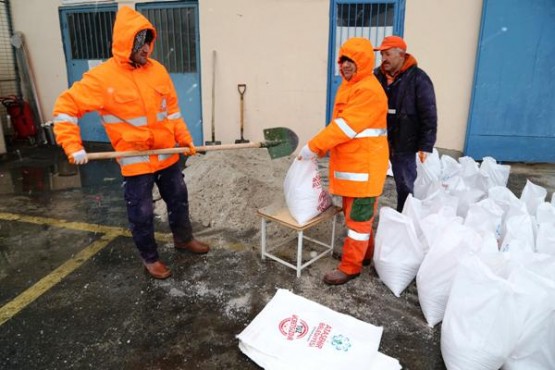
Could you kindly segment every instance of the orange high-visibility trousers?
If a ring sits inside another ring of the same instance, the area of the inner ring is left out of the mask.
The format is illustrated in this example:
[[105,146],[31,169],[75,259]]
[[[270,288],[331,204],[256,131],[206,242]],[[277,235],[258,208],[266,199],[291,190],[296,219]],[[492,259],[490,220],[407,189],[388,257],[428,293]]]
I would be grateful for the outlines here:
[[379,197],[375,197],[375,201],[373,207],[373,212],[371,218],[366,221],[353,221],[350,216],[353,204],[355,198],[349,197],[343,197],[343,211],[348,232],[344,242],[341,261],[338,267],[339,270],[350,275],[361,273],[363,259],[372,259],[374,248],[374,234],[372,230],[373,222],[378,210],[378,201]]

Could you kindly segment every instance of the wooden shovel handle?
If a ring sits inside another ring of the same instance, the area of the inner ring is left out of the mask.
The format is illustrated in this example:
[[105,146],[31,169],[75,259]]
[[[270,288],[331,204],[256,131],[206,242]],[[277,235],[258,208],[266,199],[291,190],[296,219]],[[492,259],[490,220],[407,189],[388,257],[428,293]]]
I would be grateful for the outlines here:
[[[140,156],[164,154],[189,153],[189,148],[185,147],[177,147],[175,148],[158,149],[142,151],[132,151],[118,152],[114,151],[110,152],[105,152],[87,153],[88,160],[111,159],[116,158],[136,156]],[[262,147],[262,143],[256,142],[248,142],[250,143],[236,144],[228,144],[208,146],[199,146],[195,147],[198,153],[199,152],[239,149],[252,148],[258,148]]]

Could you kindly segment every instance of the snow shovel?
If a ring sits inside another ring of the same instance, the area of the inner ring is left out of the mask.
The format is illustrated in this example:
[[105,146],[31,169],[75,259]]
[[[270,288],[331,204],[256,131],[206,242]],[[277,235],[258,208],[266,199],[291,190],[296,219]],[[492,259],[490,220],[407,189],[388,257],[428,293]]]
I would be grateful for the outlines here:
[[[291,130],[284,127],[270,128],[264,130],[264,137],[265,141],[261,142],[253,142],[237,144],[230,144],[203,146],[196,146],[197,152],[255,148],[266,148],[270,155],[271,159],[288,156],[294,152],[298,144],[298,136]],[[158,149],[142,151],[100,152],[87,154],[88,160],[108,159],[126,157],[164,154],[185,153],[189,153],[189,148],[183,147],[177,147],[175,148]]]

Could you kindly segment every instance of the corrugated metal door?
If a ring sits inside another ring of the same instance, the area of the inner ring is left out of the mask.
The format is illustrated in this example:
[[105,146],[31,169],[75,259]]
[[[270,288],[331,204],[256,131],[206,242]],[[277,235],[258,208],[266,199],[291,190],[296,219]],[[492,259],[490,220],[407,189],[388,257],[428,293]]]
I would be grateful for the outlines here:
[[465,154],[477,159],[489,156],[502,161],[543,162],[555,162],[555,1],[551,0],[484,0],[474,85],[465,148]]
[[171,77],[178,94],[180,109],[196,145],[201,145],[203,140],[200,78],[200,52],[198,20],[198,3],[194,1],[185,1],[183,2],[157,3],[147,3],[137,4],[137,10],[143,14],[156,28],[158,36],[152,56],[166,67]]
[[[333,107],[336,92],[341,82],[337,61],[337,54],[340,47],[347,39],[354,37],[364,37],[369,39],[375,47],[379,45],[384,37],[394,34],[402,36],[404,23],[405,0],[332,0],[330,12],[330,49],[329,54],[327,107],[326,124],[329,122]],[[381,55],[376,52],[376,66],[381,62]]]
[[[68,76],[68,86],[81,79],[83,74],[88,70],[111,57],[112,30],[117,9],[117,5],[99,5],[95,6],[60,7],[60,19],[62,31],[62,37],[66,60],[66,65]],[[96,112],[85,114],[79,121],[83,141],[109,142],[104,129],[100,122],[100,118]]]

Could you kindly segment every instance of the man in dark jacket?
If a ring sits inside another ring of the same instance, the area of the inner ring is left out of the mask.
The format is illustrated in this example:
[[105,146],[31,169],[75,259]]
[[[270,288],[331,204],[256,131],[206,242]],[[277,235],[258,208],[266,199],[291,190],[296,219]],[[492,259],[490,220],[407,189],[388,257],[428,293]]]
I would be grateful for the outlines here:
[[406,52],[407,46],[403,39],[397,36],[384,37],[381,46],[373,50],[381,51],[382,65],[373,71],[380,82],[388,97],[388,112],[387,121],[390,158],[398,196],[397,209],[401,213],[408,194],[413,192],[414,184],[416,177],[416,152],[420,161],[424,162],[428,153],[432,152],[436,140],[437,122],[437,113],[435,95],[433,85],[429,77],[422,69],[418,68],[416,59]]

